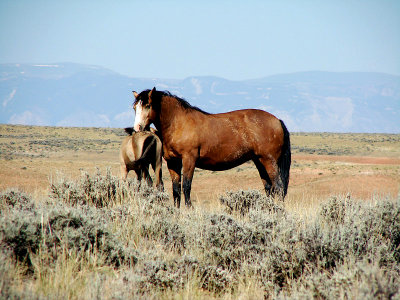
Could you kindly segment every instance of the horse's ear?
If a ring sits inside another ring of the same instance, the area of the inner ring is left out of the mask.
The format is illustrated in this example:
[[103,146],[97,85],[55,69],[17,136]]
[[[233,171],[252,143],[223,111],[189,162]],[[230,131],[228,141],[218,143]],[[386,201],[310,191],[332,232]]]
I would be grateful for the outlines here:
[[152,94],[153,96],[156,91],[156,89],[154,86],[153,89],[149,92],[148,97],[149,104],[153,103],[152,102]]
[[133,94],[135,98],[137,98],[139,94],[135,91],[133,91]]

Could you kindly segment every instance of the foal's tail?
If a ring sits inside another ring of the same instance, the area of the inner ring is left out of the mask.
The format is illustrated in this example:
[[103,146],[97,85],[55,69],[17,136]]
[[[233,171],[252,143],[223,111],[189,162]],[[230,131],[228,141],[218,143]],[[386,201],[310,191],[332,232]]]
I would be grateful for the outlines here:
[[286,196],[288,188],[289,182],[289,174],[291,162],[291,154],[290,139],[290,135],[283,121],[281,119],[280,121],[284,134],[284,143],[282,147],[282,150],[281,155],[278,160],[279,175],[283,185],[283,198]]

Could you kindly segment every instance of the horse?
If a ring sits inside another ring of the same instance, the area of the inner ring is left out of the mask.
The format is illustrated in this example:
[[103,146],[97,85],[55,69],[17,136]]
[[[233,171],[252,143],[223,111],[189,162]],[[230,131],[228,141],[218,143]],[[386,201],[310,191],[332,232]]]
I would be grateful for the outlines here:
[[149,171],[149,165],[151,165],[155,174],[155,185],[159,190],[163,190],[162,173],[162,144],[159,138],[155,132],[146,131],[140,132],[135,132],[132,127],[125,128],[125,132],[130,136],[125,137],[121,144],[120,153],[120,163],[121,179],[126,180],[129,171],[133,170],[136,172],[139,183],[143,177],[149,185],[153,184]]
[[289,174],[291,162],[290,135],[283,121],[265,111],[254,109],[247,109],[215,114],[208,113],[190,104],[185,100],[173,95],[167,91],[157,91],[155,87],[151,90],[145,90],[140,93],[133,92],[135,99],[133,106],[135,113],[134,127],[136,131],[147,130],[152,123],[159,132],[163,147],[163,155],[171,176],[174,203],[179,209],[181,196],[181,175],[183,174],[182,186],[186,206],[191,207],[190,192],[195,167],[215,171],[226,170],[240,165],[248,161],[253,161],[258,171],[267,195],[278,196],[283,200],[287,193],[289,181]]

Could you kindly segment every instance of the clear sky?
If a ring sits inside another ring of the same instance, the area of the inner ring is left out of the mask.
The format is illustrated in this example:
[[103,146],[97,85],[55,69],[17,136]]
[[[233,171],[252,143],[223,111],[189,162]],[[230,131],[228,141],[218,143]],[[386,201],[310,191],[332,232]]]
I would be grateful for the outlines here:
[[143,0],[139,1],[117,0],[78,0],[0,0],[0,63],[34,63],[47,64],[61,62],[71,62],[98,65],[132,77],[161,78],[173,78],[182,79],[189,76],[211,75],[233,80],[258,78],[273,74],[315,70],[328,71],[372,71],[400,75],[400,0],[327,0],[225,1],[211,0],[193,1]]

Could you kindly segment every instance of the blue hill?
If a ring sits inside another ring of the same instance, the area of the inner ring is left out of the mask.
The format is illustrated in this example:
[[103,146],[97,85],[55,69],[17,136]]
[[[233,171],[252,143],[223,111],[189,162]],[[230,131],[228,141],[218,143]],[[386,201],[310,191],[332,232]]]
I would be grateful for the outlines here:
[[69,126],[123,127],[132,125],[134,118],[131,106],[133,99],[132,90],[140,91],[155,86],[161,90],[167,90],[185,99],[204,110],[214,113],[246,108],[257,108],[266,110],[283,119],[291,131],[371,132],[400,133],[400,76],[378,73],[354,73],[308,72],[276,75],[258,79],[242,81],[232,81],[216,77],[190,77],[182,80],[166,79],[131,78],[101,67],[68,63],[59,63],[51,65],[16,64],[0,64],[0,123],[7,123],[36,125]]

